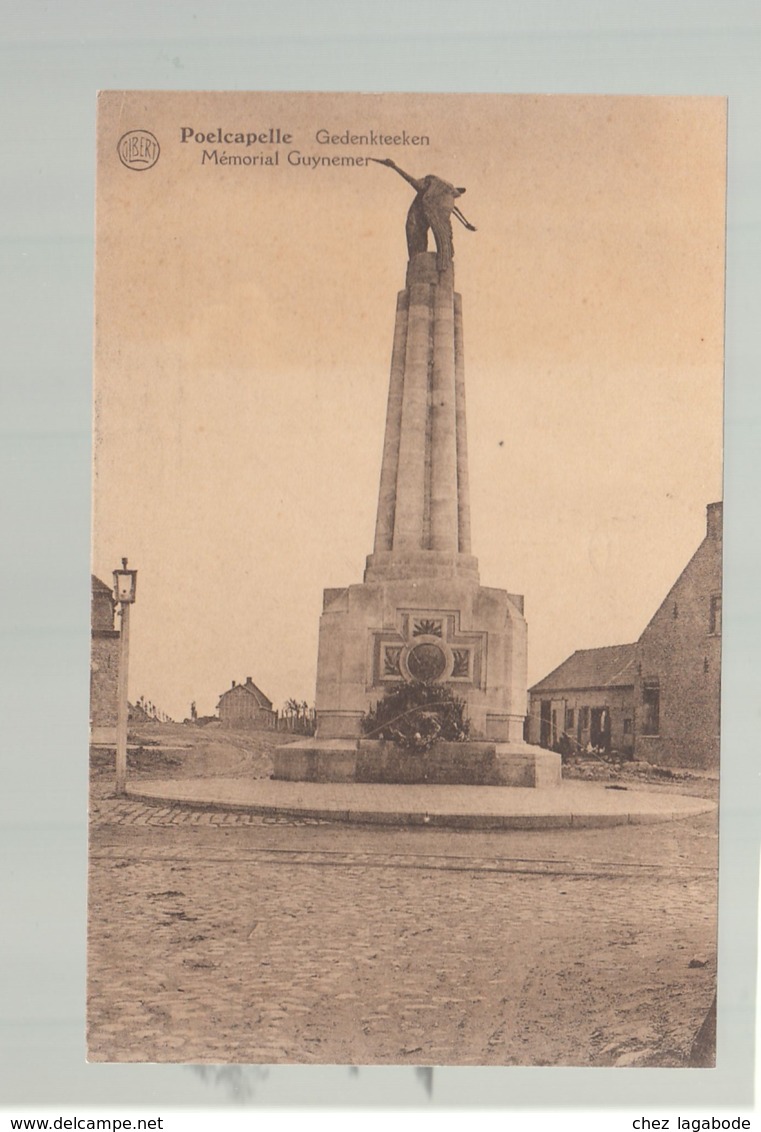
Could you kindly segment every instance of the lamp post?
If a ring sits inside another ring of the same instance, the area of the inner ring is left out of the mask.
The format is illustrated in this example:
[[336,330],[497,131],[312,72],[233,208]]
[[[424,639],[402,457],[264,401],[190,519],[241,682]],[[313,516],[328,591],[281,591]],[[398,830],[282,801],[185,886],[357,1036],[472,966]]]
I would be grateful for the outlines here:
[[128,690],[129,640],[129,613],[131,604],[135,601],[137,570],[127,570],[127,558],[122,558],[122,570],[113,570],[114,584],[114,599],[120,606],[121,623],[118,680],[117,725],[116,766],[116,795],[126,794],[127,756]]

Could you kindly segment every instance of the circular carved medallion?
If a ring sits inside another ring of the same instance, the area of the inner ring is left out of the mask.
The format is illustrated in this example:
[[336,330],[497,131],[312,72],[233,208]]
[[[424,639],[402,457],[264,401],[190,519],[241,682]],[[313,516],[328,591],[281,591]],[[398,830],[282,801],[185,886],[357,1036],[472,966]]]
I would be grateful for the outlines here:
[[406,659],[407,667],[412,677],[425,683],[430,683],[442,676],[447,666],[447,656],[441,647],[433,643],[421,643],[414,646],[409,652]]

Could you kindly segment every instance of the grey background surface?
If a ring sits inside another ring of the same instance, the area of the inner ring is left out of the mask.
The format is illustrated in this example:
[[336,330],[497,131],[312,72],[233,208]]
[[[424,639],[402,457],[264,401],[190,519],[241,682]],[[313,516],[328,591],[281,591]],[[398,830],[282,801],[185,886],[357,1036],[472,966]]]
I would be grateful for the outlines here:
[[[5,725],[0,830],[6,924],[1,943],[3,1080],[0,1104],[16,1106],[295,1104],[415,1104],[491,1106],[689,1106],[696,1109],[752,1103],[758,868],[759,599],[759,364],[761,133],[759,126],[761,8],[755,0],[670,0],[534,0],[472,0],[467,6],[447,0],[223,2],[28,2],[3,5],[0,112],[5,206],[0,214],[1,290],[4,311],[0,495],[5,552],[0,560],[0,692]],[[436,1069],[433,1098],[410,1068],[280,1067],[263,1074],[246,1066],[220,1075],[183,1066],[87,1066],[84,1059],[85,910],[94,135],[95,93],[98,88],[424,90],[584,93],[727,94],[730,100],[726,359],[725,574],[719,1056],[717,1070]]]

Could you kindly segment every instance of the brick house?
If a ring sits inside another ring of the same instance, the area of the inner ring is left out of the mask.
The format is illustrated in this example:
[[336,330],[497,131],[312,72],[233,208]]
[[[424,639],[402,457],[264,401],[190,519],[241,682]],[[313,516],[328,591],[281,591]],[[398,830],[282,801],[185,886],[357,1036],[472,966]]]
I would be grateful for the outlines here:
[[117,702],[120,632],[114,628],[115,606],[112,590],[102,581],[92,574],[91,579],[91,656],[90,679],[90,724],[93,741],[115,741],[117,717]]
[[253,682],[251,677],[247,677],[245,684],[237,684],[233,680],[231,688],[222,694],[217,705],[217,710],[223,726],[233,728],[275,728],[276,713],[273,709],[272,703]]
[[614,750],[655,764],[703,768],[717,768],[719,759],[722,586],[722,503],[708,504],[705,537],[635,644],[578,651],[530,689],[528,740],[552,748],[566,734],[573,747],[591,745]]
[[719,762],[722,604],[722,503],[708,505],[706,536],[643,632],[637,644],[635,696],[636,757],[658,764],[715,769]]

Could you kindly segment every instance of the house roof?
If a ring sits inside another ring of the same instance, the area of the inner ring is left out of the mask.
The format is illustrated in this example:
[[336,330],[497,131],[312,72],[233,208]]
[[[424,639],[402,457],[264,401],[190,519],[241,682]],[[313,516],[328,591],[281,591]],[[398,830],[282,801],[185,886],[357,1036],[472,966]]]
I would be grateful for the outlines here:
[[253,695],[260,707],[272,710],[272,703],[260,689],[259,689],[249,677],[245,683],[236,684],[221,694],[218,708],[224,698],[231,693],[237,693],[241,690]]
[[636,643],[576,651],[559,666],[530,689],[531,693],[548,691],[633,686]]
[[113,596],[111,587],[110,587],[95,575],[91,575],[91,586],[93,594],[98,593],[106,593],[110,596]]

